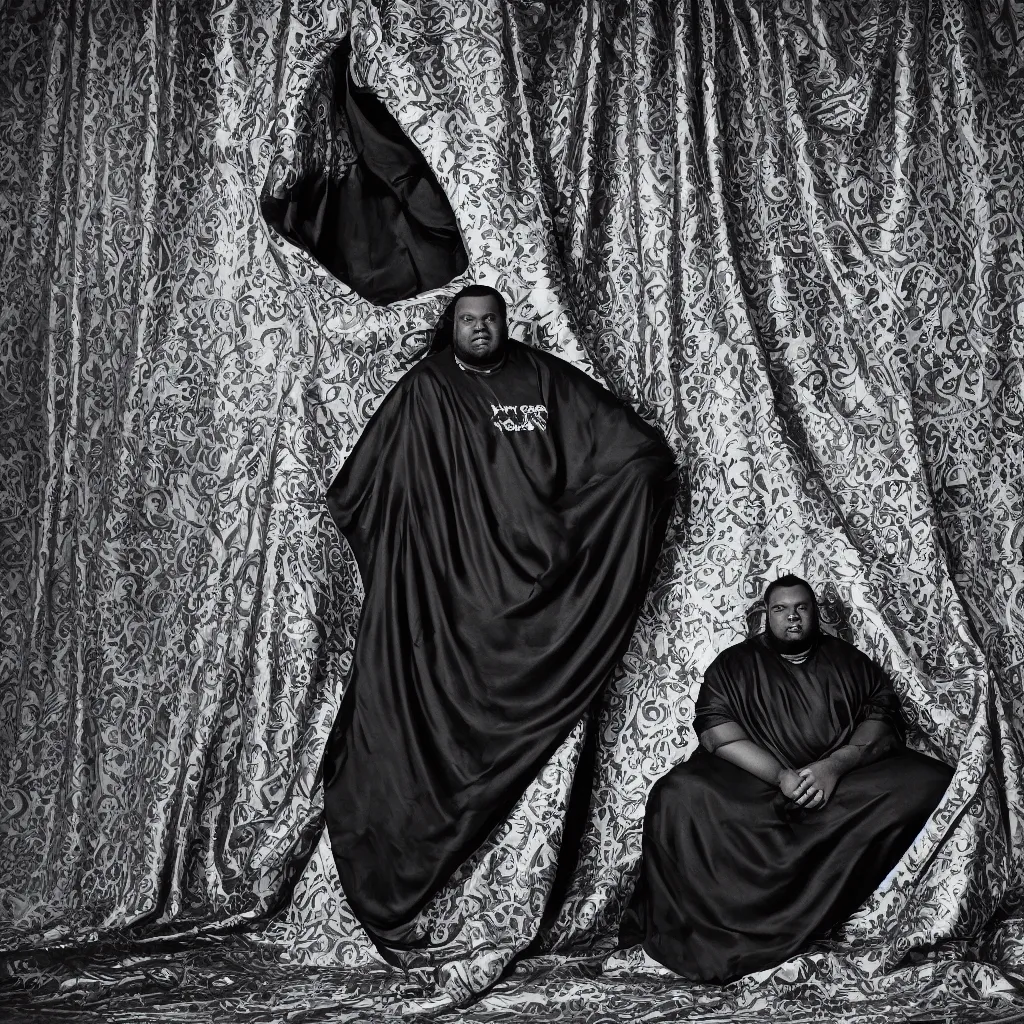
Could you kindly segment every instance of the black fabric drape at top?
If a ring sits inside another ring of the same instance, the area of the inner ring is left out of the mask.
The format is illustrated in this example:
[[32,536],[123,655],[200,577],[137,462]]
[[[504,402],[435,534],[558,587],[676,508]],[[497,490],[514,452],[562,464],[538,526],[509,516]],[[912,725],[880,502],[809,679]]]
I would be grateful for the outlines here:
[[359,295],[377,304],[387,304],[443,286],[467,269],[468,259],[452,207],[428,164],[372,90],[356,88],[349,69],[351,46],[347,38],[332,55],[335,148],[351,146],[346,159],[321,162],[281,196],[264,195],[261,206],[264,218],[290,241],[302,248]]
[[500,822],[606,682],[630,639],[656,553],[663,539],[675,477],[674,457],[657,432],[591,378],[552,355],[513,342],[503,368],[488,376],[459,369],[451,348],[425,359],[403,378],[379,408],[328,492],[328,507],[359,561],[365,593],[352,673],[325,762],[325,807],[338,873],[353,909],[370,934],[386,944],[430,939],[417,933],[415,915]]

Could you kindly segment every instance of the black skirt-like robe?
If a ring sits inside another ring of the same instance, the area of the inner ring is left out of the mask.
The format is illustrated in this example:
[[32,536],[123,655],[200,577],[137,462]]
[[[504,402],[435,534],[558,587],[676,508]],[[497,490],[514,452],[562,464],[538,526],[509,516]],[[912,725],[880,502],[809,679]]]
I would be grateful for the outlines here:
[[[645,812],[641,876],[619,930],[623,946],[641,944],[656,961],[693,980],[722,983],[783,962],[852,912],[870,895],[902,857],[936,807],[953,773],[942,763],[909,749],[844,774],[824,808],[801,809],[772,785],[700,747],[688,761],[674,768],[654,785]],[[897,699],[883,671],[865,655],[842,641],[822,634],[810,659],[797,666],[775,653],[760,635],[727,650],[709,667],[698,698],[694,727],[697,734],[727,722],[738,723],[755,742],[795,771],[823,758],[849,742],[855,728],[865,720],[886,721],[902,740],[904,725]]]
[[450,349],[424,359],[400,380],[371,420],[326,496],[331,515],[357,556],[365,593],[351,675],[325,758],[325,813],[340,880],[355,914],[381,948],[419,944],[414,920],[428,901],[506,816],[606,681],[628,645],[667,523],[675,481],[674,458],[658,432],[583,372],[549,354],[512,342],[505,367],[489,376],[460,370]]

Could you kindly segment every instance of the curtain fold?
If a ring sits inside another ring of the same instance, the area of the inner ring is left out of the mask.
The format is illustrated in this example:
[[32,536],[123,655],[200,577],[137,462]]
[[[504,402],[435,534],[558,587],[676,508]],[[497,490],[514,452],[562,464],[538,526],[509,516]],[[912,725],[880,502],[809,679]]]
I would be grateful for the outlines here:
[[[715,1014],[882,1019],[956,1009],[963,1021],[1012,1012],[1024,948],[1022,757],[1024,634],[1024,9],[1017,0],[627,0],[182,2],[80,1],[68,5],[8,4],[0,28],[0,649],[0,945],[7,961],[0,1003],[133,1014],[212,999],[220,1019],[256,1020],[268,1010],[439,1011],[488,992],[469,1012],[481,1019],[530,1006],[538,1020],[568,1019],[583,1005],[650,1019]],[[322,495],[384,394],[422,352],[451,286],[378,308],[265,226],[259,198],[284,194],[312,165],[344,166],[345,146],[326,114],[329,55],[349,36],[354,84],[374,91],[427,162],[454,211],[469,257],[468,276],[506,291],[513,335],[576,362],[662,427],[685,469],[686,487],[632,644],[595,716],[594,791],[578,850],[561,850],[566,806],[587,730],[579,724],[500,828],[423,912],[437,947],[394,973],[381,964],[347,909],[321,829],[320,760],[345,682],[362,594],[355,564],[328,524]],[[847,636],[891,671],[917,748],[956,765],[955,781],[935,817],[884,886],[835,934],[771,975],[720,991],[671,981],[631,953],[608,956],[636,875],[644,801],[652,783],[692,750],[693,700],[705,666],[746,632],[748,613],[767,580],[792,569],[828,592]]]

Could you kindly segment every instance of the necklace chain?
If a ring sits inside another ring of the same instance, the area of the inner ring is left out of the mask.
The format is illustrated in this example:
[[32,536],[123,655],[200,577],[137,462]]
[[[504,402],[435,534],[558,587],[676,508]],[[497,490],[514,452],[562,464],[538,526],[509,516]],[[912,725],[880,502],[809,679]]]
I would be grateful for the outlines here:
[[498,364],[488,369],[475,367],[461,360],[457,354],[453,352],[455,361],[459,368],[466,372],[487,376],[496,373],[502,369],[507,361],[508,354],[506,350]]

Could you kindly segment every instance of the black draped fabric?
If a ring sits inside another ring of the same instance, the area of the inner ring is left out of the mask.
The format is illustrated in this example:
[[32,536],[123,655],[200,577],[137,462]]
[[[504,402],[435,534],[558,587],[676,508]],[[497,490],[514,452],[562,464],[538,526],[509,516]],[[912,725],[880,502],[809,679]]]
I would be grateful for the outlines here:
[[325,762],[325,802],[328,827],[342,885],[359,920],[376,940],[399,945],[423,905],[503,819],[606,681],[629,641],[667,521],[675,473],[673,457],[658,432],[588,376],[552,355],[513,342],[503,369],[489,376],[460,370],[450,349],[426,358],[406,374],[379,408],[328,492],[328,506],[359,562],[365,593],[352,673]]
[[[651,792],[645,812],[642,873],[619,933],[624,945],[641,944],[657,961],[694,980],[723,982],[782,962],[850,913],[881,883],[922,829],[953,776],[943,763],[908,749],[845,774],[825,807],[804,810],[785,798],[778,788],[702,748],[658,781]],[[887,722],[902,738],[903,722],[897,699],[884,672],[870,659],[842,640],[822,635],[808,660],[794,665],[773,651],[761,635],[728,649],[709,667],[696,705],[695,732],[733,721],[789,768],[797,769],[825,757],[848,742],[858,724],[871,719]]]
[[335,114],[347,124],[347,140],[353,150],[351,162],[337,168],[328,163],[311,169],[282,197],[265,196],[262,205],[263,216],[288,239],[310,253],[329,271],[363,297],[381,306],[445,285],[468,267],[468,259],[453,209],[429,165],[380,100],[370,91],[355,87],[348,69],[349,47],[347,40],[333,55]]

